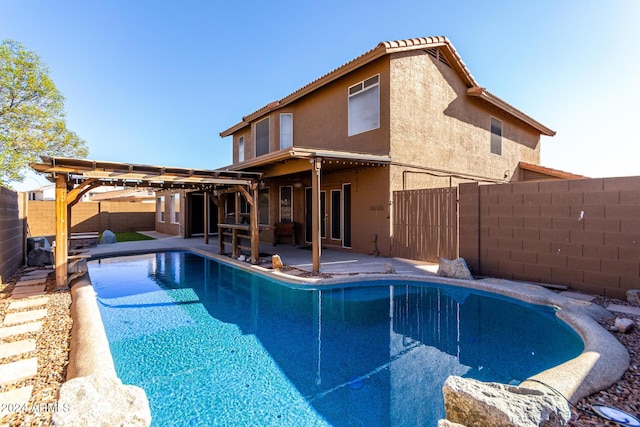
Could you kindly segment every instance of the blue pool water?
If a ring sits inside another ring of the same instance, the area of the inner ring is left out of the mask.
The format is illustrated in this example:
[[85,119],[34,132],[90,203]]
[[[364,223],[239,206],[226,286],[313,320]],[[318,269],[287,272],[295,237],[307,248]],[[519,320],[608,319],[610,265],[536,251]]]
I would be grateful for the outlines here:
[[118,375],[124,383],[142,386],[149,398],[154,426],[271,425],[309,426],[314,425],[358,426],[435,425],[444,415],[441,387],[449,374],[506,383],[523,379],[581,354],[583,343],[573,331],[555,317],[553,310],[483,293],[436,284],[395,281],[371,282],[356,286],[315,289],[289,286],[188,252],[167,252],[92,261],[88,264]]

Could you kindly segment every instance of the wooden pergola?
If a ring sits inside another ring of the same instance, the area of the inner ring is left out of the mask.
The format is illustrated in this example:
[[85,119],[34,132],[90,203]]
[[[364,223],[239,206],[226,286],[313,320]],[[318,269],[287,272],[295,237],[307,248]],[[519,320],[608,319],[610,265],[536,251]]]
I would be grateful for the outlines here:
[[[56,285],[60,288],[68,286],[68,255],[71,218],[71,209],[89,190],[103,185],[133,187],[146,187],[158,190],[181,189],[203,191],[207,201],[211,197],[220,207],[220,197],[229,193],[240,193],[247,201],[250,207],[250,222],[248,227],[251,243],[251,261],[257,263],[259,256],[259,239],[257,189],[262,173],[236,171],[181,168],[99,161],[82,159],[42,156],[42,162],[29,165],[38,172],[49,174],[48,179],[56,184],[56,248],[55,253]],[[208,245],[208,221],[204,220],[204,239]],[[219,233],[219,247],[223,250],[223,233]],[[208,215],[208,203],[205,203],[205,219]]]

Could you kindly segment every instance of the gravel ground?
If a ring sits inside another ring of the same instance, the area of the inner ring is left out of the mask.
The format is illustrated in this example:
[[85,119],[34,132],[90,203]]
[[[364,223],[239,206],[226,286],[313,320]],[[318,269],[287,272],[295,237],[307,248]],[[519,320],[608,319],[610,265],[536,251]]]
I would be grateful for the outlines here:
[[[28,385],[34,385],[32,397],[28,405],[32,408],[41,408],[46,404],[55,403],[60,385],[65,380],[68,361],[70,334],[72,323],[69,310],[71,299],[69,292],[55,292],[55,279],[51,274],[47,283],[47,294],[49,298],[45,323],[40,331],[15,337],[15,341],[30,338],[36,339],[36,352],[1,360],[5,363],[15,361],[21,358],[38,357],[38,374],[34,378],[9,386],[0,387],[1,392]],[[579,401],[572,411],[572,418],[568,426],[618,426],[618,424],[606,421],[594,414],[589,415],[591,404],[604,404],[621,409],[635,416],[640,413],[640,325],[640,317],[617,315],[634,319],[636,326],[627,333],[612,332],[628,350],[631,358],[630,368],[616,384]],[[0,419],[0,425],[21,426],[49,426],[52,412],[31,410],[11,414]],[[16,282],[15,278],[7,284],[0,284],[0,319],[3,319],[9,302],[8,298]],[[600,297],[593,301],[605,307],[609,304],[630,305],[624,301]],[[607,329],[613,325],[614,319],[601,323]]]
[[[584,398],[577,403],[577,408],[572,408],[572,416],[569,426],[619,426],[619,424],[605,420],[597,415],[589,415],[591,404],[602,404],[620,409],[640,419],[640,317],[614,313],[616,317],[633,319],[636,325],[627,333],[612,332],[627,349],[631,359],[629,368],[618,382],[606,389]],[[593,302],[605,307],[610,304],[626,305],[631,306],[627,302],[609,298],[598,297]],[[600,324],[608,330],[615,321],[615,317]]]

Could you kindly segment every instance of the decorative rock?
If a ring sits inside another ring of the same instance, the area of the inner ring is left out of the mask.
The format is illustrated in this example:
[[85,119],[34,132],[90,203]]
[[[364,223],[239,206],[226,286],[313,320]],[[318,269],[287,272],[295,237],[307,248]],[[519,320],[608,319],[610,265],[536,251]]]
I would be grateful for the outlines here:
[[102,235],[101,239],[100,240],[100,244],[108,244],[117,243],[116,235],[111,231],[109,230],[105,230]]
[[396,272],[396,271],[392,264],[387,262],[387,263],[384,264],[385,272],[389,274],[395,274]]
[[438,427],[466,427],[462,425],[457,423],[454,423],[445,419],[443,420],[439,420],[437,426]]
[[151,415],[147,398],[144,390],[138,387],[129,385],[123,385],[117,377],[92,376],[78,377],[65,382],[60,388],[58,410],[52,417],[52,425],[58,426],[91,427],[100,425],[127,426],[149,426],[151,422]]
[[469,280],[473,280],[473,277],[464,259],[462,258],[458,258],[454,260],[449,260],[444,258],[440,258],[439,266],[438,271],[438,276],[459,279]]
[[519,427],[536,426],[553,427],[566,425],[571,416],[569,406],[563,399],[556,395],[537,390],[495,383],[484,383],[479,381],[453,376],[449,376],[443,386],[443,390],[447,420],[467,426],[508,426]]
[[277,254],[272,256],[272,268],[275,269],[280,269],[284,267],[284,266],[281,259],[279,255],[278,256]]
[[625,333],[629,332],[629,331],[635,324],[633,320],[632,319],[622,318],[616,318],[612,330],[617,330],[618,332]]
[[632,290],[628,290],[626,293],[627,301],[631,304],[637,307],[640,307],[640,290],[638,289],[634,289]]
[[47,250],[43,248],[36,248],[29,252],[27,259],[27,265],[34,267],[41,267],[47,265],[52,265],[54,261],[53,258],[53,254],[51,250]]

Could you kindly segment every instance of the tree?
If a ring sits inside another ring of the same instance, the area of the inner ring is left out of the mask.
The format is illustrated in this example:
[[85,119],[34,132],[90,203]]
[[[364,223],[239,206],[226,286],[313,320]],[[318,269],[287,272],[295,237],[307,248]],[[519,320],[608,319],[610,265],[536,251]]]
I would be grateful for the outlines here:
[[64,107],[64,97],[58,90],[49,76],[49,69],[34,52],[28,50],[21,44],[12,40],[4,40],[0,46],[0,185],[8,186],[10,181],[22,181],[29,163],[39,161],[39,156],[44,155],[64,157],[85,157],[88,153],[86,142],[67,128]]

